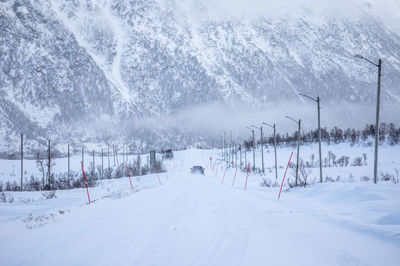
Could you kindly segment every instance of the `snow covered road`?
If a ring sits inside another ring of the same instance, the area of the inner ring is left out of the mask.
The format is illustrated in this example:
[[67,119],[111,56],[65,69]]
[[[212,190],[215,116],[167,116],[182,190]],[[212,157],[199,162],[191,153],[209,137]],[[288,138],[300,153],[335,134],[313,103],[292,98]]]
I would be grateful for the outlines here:
[[[205,176],[189,174],[188,167],[193,161],[188,159],[187,162],[175,165],[163,185],[114,199],[109,198],[75,209],[59,218],[54,222],[29,230],[18,224],[0,223],[0,243],[1,265],[201,265],[398,265],[400,258],[400,243],[399,238],[388,239],[360,231],[355,230],[336,222],[330,218],[331,208],[313,204],[302,193],[284,193],[282,201],[276,201],[277,190],[261,188],[255,183],[251,183],[247,191],[243,190],[244,175],[238,175],[237,185],[232,187],[232,174],[226,177],[225,184],[221,184],[222,173],[217,178],[209,168]],[[204,164],[206,160],[200,156],[195,158]]]

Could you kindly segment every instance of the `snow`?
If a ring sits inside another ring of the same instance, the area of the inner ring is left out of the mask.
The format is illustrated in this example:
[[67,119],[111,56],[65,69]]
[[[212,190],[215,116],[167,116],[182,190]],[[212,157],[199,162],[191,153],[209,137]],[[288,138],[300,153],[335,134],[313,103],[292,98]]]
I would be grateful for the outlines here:
[[[12,203],[0,203],[0,248],[3,265],[208,265],[397,265],[400,255],[400,223],[398,207],[400,202],[400,186],[387,182],[372,183],[344,182],[317,184],[313,187],[284,190],[280,200],[276,200],[279,187],[266,188],[260,186],[261,176],[249,175],[247,190],[243,190],[246,173],[238,171],[235,183],[232,187],[234,169],[228,168],[222,185],[222,178],[225,167],[220,163],[217,175],[209,163],[209,158],[217,159],[219,150],[188,150],[175,153],[174,160],[167,163],[168,173],[160,175],[162,185],[159,184],[156,174],[134,178],[135,190],[130,190],[128,178],[103,181],[99,187],[89,189],[94,202],[88,206],[85,189],[57,191],[57,198],[47,200],[41,199],[41,192],[12,192],[16,200]],[[201,164],[206,168],[205,175],[190,175],[189,167]],[[26,202],[30,197],[34,201]]]

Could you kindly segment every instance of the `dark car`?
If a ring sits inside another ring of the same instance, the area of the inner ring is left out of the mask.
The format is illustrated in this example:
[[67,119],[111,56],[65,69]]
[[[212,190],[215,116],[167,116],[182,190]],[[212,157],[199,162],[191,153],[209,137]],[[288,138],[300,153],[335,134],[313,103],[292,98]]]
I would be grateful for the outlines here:
[[193,166],[191,169],[191,173],[194,174],[200,174],[204,175],[204,168],[201,166]]

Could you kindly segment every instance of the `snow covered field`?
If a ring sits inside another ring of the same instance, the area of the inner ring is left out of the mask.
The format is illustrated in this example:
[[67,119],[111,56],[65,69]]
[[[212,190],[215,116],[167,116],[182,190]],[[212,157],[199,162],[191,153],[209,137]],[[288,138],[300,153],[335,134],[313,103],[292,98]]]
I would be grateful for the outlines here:
[[[247,190],[243,190],[247,174],[239,170],[233,186],[234,169],[228,169],[222,184],[225,168],[219,165],[218,172],[209,167],[209,157],[216,158],[219,151],[201,150],[188,150],[175,153],[175,159],[167,164],[168,172],[160,175],[161,185],[156,174],[133,178],[135,188],[131,191],[128,178],[105,180],[97,187],[89,188],[93,203],[87,204],[86,190],[80,189],[56,192],[57,198],[44,200],[41,192],[6,192],[15,199],[13,203],[0,203],[0,252],[2,265],[235,265],[398,265],[400,258],[400,185],[389,182],[379,182],[376,186],[370,182],[360,182],[358,176],[372,173],[372,156],[368,157],[366,166],[324,168],[324,173],[347,178],[352,168],[356,177],[353,182],[338,182],[319,184],[306,188],[286,189],[277,201],[279,187],[260,187],[262,176],[249,175]],[[399,147],[383,147],[381,155],[380,171],[392,171],[399,166]],[[342,147],[335,151],[332,145],[332,151],[340,157],[339,151],[350,157],[360,156],[371,147]],[[205,175],[191,175],[189,169],[193,164],[206,166]],[[291,149],[279,150],[280,165],[287,163]],[[316,147],[306,147],[301,150],[306,158],[317,152]],[[267,167],[273,166],[273,153],[266,152]],[[278,182],[282,178],[284,169],[279,169]],[[319,169],[313,169],[312,174],[317,177]],[[246,158],[252,160],[250,152]]]

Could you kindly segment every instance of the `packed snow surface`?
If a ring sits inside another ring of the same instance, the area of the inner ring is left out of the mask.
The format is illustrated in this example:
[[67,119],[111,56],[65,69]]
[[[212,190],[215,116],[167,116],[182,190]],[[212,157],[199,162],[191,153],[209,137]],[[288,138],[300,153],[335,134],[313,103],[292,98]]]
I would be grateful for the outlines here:
[[[215,162],[216,151],[189,150],[175,153],[175,159],[167,163],[168,173],[159,174],[160,183],[156,174],[133,178],[135,188],[131,191],[128,178],[103,181],[100,186],[91,189],[93,203],[88,204],[85,189],[57,191],[57,198],[44,200],[39,192],[13,192],[14,203],[0,203],[0,250],[2,265],[311,265],[397,265],[400,260],[400,186],[385,181],[377,184],[356,182],[348,183],[341,182],[318,184],[312,187],[284,190],[279,201],[277,197],[280,188],[266,188],[260,186],[260,176],[249,175],[247,189],[243,189],[247,174],[238,170],[234,185],[235,168],[226,168],[221,163],[214,167],[208,163],[211,156]],[[201,165],[206,168],[204,176],[189,174],[192,165]]]

